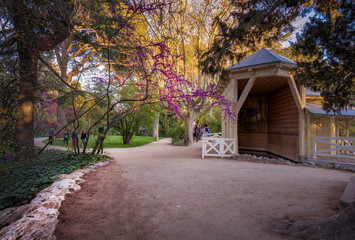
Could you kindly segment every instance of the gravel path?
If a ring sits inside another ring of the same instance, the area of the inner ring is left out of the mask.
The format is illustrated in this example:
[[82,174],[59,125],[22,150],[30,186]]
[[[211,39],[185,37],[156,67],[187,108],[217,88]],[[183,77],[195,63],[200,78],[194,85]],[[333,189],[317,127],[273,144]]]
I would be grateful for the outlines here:
[[339,200],[352,174],[344,171],[292,165],[281,165],[249,162],[227,159],[211,158],[201,159],[201,143],[195,143],[189,147],[178,147],[170,145],[168,138],[141,147],[121,149],[104,149],[115,159],[111,163],[87,174],[81,190],[67,196],[60,209],[59,221],[55,233],[56,239],[130,239],[149,239],[160,240],[179,239],[184,240],[215,239],[264,239],[293,239],[268,230],[271,224],[284,219],[300,220],[326,218],[338,212]]

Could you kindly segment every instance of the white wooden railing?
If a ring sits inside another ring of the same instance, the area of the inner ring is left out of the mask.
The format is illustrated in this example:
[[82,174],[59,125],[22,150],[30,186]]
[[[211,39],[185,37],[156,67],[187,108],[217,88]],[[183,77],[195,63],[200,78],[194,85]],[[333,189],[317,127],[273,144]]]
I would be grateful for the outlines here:
[[[313,140],[313,158],[315,159],[319,156],[332,157],[347,158],[354,159],[355,161],[355,146],[352,144],[355,143],[355,138],[337,137],[314,137]],[[318,150],[317,145],[317,143],[321,143],[326,144],[327,148]]]
[[236,151],[235,139],[220,138],[214,138],[208,137],[210,138],[203,138],[202,141],[202,159],[206,156],[222,157],[231,157],[235,155]]
[[217,132],[219,133],[205,133],[202,135],[202,139],[207,138],[221,138],[221,132]]

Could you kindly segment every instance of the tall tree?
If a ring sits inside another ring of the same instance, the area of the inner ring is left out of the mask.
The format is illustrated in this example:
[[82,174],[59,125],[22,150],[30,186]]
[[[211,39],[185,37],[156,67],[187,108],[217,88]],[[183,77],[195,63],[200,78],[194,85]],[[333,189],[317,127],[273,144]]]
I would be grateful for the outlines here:
[[19,58],[19,88],[16,124],[15,131],[15,150],[18,160],[23,160],[34,156],[34,137],[33,133],[34,127],[34,105],[35,99],[34,95],[37,82],[37,65],[40,53],[53,48],[69,36],[71,30],[73,10],[73,1],[69,0],[45,0],[41,1],[31,0],[23,0],[17,1],[13,0],[11,1],[1,1],[1,7],[2,38],[1,40],[2,44],[1,48],[6,51],[6,47],[16,44],[16,48]]
[[184,1],[180,0],[174,2],[165,8],[155,12],[156,13],[148,18],[148,23],[152,32],[152,37],[161,41],[169,47],[172,53],[181,57],[176,58],[175,71],[183,78],[189,81],[182,85],[180,90],[184,95],[192,97],[180,102],[180,105],[183,110],[180,116],[185,122],[185,143],[190,144],[193,140],[193,133],[192,129],[194,120],[197,115],[206,108],[212,106],[206,94],[197,95],[197,91],[206,93],[211,90],[211,84],[215,83],[216,79],[207,75],[202,73],[201,55],[209,47],[216,35],[217,26],[212,24],[214,18],[218,17],[222,18],[229,12],[231,5],[229,1],[222,0],[214,1],[207,0],[201,1]]
[[297,43],[293,45],[296,53],[304,57],[299,60],[298,65],[299,67],[296,74],[296,79],[312,90],[319,91],[324,98],[324,103],[323,108],[327,111],[340,112],[340,110],[355,106],[355,66],[354,62],[355,56],[355,27],[354,23],[355,17],[355,5],[354,1],[339,1],[334,13],[330,8],[323,12],[320,12],[307,23],[304,30],[298,39]]
[[[258,50],[263,47],[272,47],[294,30],[292,23],[297,17],[304,16],[311,11],[315,11],[318,17],[313,20],[303,38],[296,49],[301,54],[305,54],[309,58],[315,58],[310,64],[301,60],[297,79],[314,89],[323,91],[323,95],[328,103],[324,105],[324,109],[338,111],[346,106],[350,106],[354,97],[353,82],[353,76],[350,71],[354,72],[353,68],[354,18],[353,14],[354,4],[352,0],[331,0],[327,1],[319,0],[251,0],[247,1],[233,1],[233,10],[226,19],[217,19],[219,26],[219,33],[209,50],[203,56],[204,72],[212,75],[219,74],[223,75],[223,70],[231,63],[240,60],[249,54]],[[311,80],[303,79],[310,76]],[[330,87],[332,91],[325,91]],[[315,81],[315,77],[321,78]],[[336,48],[332,49],[334,43]],[[316,68],[315,72],[312,67]]]

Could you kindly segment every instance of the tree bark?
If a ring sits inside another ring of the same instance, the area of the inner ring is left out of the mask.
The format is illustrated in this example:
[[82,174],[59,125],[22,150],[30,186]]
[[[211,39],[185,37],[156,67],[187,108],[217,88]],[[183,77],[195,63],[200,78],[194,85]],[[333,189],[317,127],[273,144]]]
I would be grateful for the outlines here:
[[191,145],[193,142],[193,122],[195,117],[195,113],[193,109],[189,109],[188,114],[188,115],[184,117],[185,125],[185,137],[184,141],[186,145]]
[[[55,51],[56,57],[60,71],[60,75],[63,80],[70,84],[68,80],[67,72],[69,59],[68,54],[71,38],[72,37],[68,37],[67,39],[63,41],[60,45],[55,48]],[[68,123],[66,115],[66,105],[64,101],[60,101],[60,97],[61,99],[65,93],[59,89],[58,90],[58,94],[57,113],[57,121],[60,126],[59,129],[60,129]],[[66,131],[56,132],[57,137],[63,137],[65,132]]]
[[19,89],[18,102],[16,123],[15,130],[15,147],[16,159],[21,161],[35,156],[34,147],[34,109],[35,97],[34,95],[36,87],[37,81],[37,65],[39,56],[38,52],[32,49],[25,47],[21,41],[18,41],[19,65],[19,72],[20,76],[19,83]]
[[[66,116],[66,108],[64,104],[59,102],[58,101],[57,108],[57,121],[60,126],[59,126],[58,130],[59,130],[64,126],[68,124],[68,122]],[[62,131],[56,133],[56,137],[58,137],[60,138],[64,136],[65,130],[64,128]],[[63,97],[63,93],[60,91],[58,91],[58,99],[62,97]]]
[[156,116],[154,120],[153,131],[153,138],[156,140],[154,141],[158,141],[159,139],[159,114],[157,111]]
[[15,30],[15,34],[19,56],[19,89],[17,115],[15,130],[15,151],[17,160],[25,160],[34,156],[34,113],[35,93],[37,81],[37,66],[40,52],[52,49],[58,44],[68,37],[72,28],[72,23],[71,18],[73,11],[73,5],[71,1],[67,0],[55,1],[8,1],[8,6],[9,20],[11,20]]

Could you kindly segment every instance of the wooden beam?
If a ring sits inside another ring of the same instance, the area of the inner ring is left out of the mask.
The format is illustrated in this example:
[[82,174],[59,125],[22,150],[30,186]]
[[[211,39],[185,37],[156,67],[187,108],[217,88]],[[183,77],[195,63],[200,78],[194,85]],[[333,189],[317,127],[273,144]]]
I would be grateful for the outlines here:
[[299,113],[299,159],[302,161],[304,161],[305,157],[305,143],[306,139],[305,128],[305,111],[303,110],[302,109]]
[[303,110],[304,106],[304,102],[303,102],[298,90],[295,82],[292,76],[291,76],[287,78],[288,82],[289,85],[295,102],[298,110],[300,113]]
[[311,137],[310,133],[311,127],[310,114],[308,111],[306,115],[307,115],[307,157],[310,158],[311,156],[310,151],[311,147],[310,149],[311,144],[313,144],[313,142],[311,142]]
[[[235,112],[235,107],[238,100],[238,80],[232,79],[231,81],[232,93],[232,97],[231,101],[233,102],[233,107],[232,111]],[[234,122],[233,120],[232,127],[232,138],[236,139],[235,140],[235,154],[237,155],[239,154],[238,149],[238,115],[236,112],[237,117]]]
[[238,114],[248,95],[256,79],[255,75],[251,75],[249,79],[240,97],[236,103],[235,112],[237,114]]
[[[305,157],[305,143],[306,139],[305,128],[305,109],[304,111],[305,102],[304,89],[302,85],[301,87],[301,91],[299,92],[296,84],[292,76],[292,75],[287,78],[287,79],[296,105],[299,113],[299,157],[301,161],[303,161]],[[302,95],[299,94],[301,93]]]

